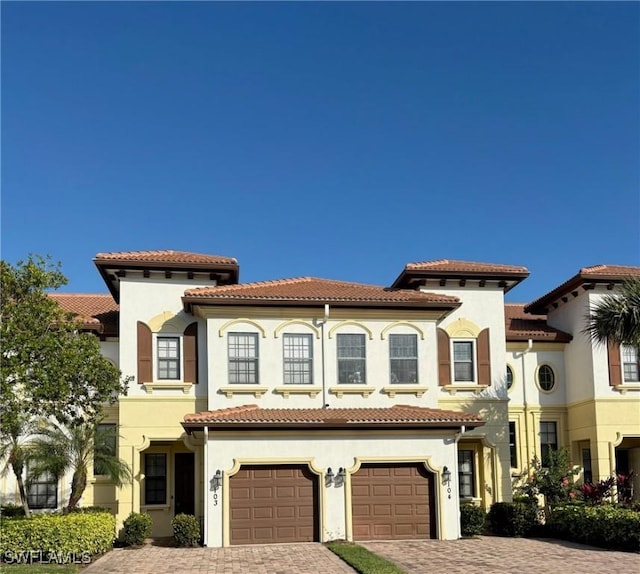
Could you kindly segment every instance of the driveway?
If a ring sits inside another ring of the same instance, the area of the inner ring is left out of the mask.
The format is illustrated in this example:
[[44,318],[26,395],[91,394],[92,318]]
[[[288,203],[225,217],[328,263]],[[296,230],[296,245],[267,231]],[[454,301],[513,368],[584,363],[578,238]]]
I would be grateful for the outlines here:
[[555,574],[559,573],[602,574],[608,572],[633,573],[638,572],[639,554],[612,551],[556,540],[490,537],[482,537],[477,539],[466,539],[454,541],[425,540],[413,541],[366,542],[361,544],[373,552],[396,563],[408,574],[423,574],[427,572],[445,572],[449,574],[467,574],[471,572],[486,574]]
[[[555,574],[560,573],[601,574],[605,572],[638,573],[638,554],[609,551],[562,541],[512,538],[482,537],[478,539],[451,541],[426,540],[422,541],[378,541],[361,543],[366,548],[393,561],[409,574],[424,574],[428,572],[445,572],[449,574],[467,574],[471,572],[482,574]],[[82,574],[183,574],[190,573],[223,574],[316,574],[323,572],[334,574],[352,574],[356,572],[318,542],[299,544],[240,546],[222,549],[206,548],[182,549],[148,545],[138,549],[115,549],[84,570]]]

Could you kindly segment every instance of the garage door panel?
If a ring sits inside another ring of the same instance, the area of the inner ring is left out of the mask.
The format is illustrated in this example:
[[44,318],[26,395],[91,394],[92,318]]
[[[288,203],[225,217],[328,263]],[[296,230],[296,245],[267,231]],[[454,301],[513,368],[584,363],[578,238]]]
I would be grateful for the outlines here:
[[243,466],[230,480],[230,541],[233,545],[244,544],[318,541],[318,479],[307,467],[292,465],[280,465],[275,467]]
[[351,476],[352,516],[353,536],[355,540],[432,538],[436,538],[435,521],[435,499],[432,475],[426,472],[422,464],[414,464],[364,465]]

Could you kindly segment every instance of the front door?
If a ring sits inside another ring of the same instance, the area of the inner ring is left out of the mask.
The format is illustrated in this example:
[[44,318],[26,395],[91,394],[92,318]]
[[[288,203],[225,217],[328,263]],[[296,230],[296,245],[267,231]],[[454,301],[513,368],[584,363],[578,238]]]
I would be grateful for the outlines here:
[[195,515],[194,481],[195,483],[194,462],[194,453],[175,453],[174,476],[174,491],[175,513],[176,515],[181,513]]

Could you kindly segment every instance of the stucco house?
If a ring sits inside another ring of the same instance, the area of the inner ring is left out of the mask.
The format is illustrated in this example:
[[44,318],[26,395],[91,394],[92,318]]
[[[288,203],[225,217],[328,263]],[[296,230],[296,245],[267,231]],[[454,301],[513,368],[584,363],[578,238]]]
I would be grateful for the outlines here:
[[[582,332],[589,307],[630,275],[640,275],[639,267],[603,266],[586,268],[553,291],[527,305],[505,304],[504,294],[529,276],[526,267],[444,260],[407,264],[387,287],[307,277],[241,284],[235,258],[173,251],[101,253],[93,260],[110,293],[99,295],[53,294],[61,306],[77,314],[100,339],[105,355],[135,380],[103,422],[118,426],[117,454],[133,467],[133,482],[118,490],[99,474],[93,478],[82,503],[111,507],[120,522],[133,510],[151,513],[155,537],[171,535],[171,518],[182,511],[201,519],[205,544],[214,547],[252,543],[409,538],[458,539],[461,499],[485,506],[511,498],[513,478],[521,475],[533,455],[544,456],[547,449],[568,446],[589,480],[640,467],[640,384],[637,349],[595,346]],[[59,505],[67,487],[64,478],[32,487],[31,500],[39,507]],[[15,485],[7,478],[1,483],[4,500],[15,498]]]

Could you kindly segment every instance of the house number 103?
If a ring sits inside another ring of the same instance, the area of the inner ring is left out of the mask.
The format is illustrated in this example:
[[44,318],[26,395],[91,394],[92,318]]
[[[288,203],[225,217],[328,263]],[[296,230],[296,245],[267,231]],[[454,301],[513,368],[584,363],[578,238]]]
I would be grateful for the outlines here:
[[217,492],[213,494],[214,507],[218,505],[218,494]]

